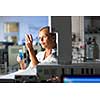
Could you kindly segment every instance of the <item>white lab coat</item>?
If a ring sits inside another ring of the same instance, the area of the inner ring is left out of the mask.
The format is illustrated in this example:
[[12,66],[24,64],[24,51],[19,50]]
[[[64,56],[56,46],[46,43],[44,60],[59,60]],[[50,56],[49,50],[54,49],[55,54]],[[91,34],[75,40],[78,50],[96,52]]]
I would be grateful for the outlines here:
[[[0,78],[3,79],[14,79],[15,77],[15,75],[36,75],[37,74],[37,70],[35,65],[34,68],[31,63],[30,63],[28,67],[24,70],[19,70],[16,72],[6,75],[1,76]],[[52,49],[52,53],[44,60],[44,58],[43,60],[45,52],[43,51],[40,52],[36,55],[38,60],[40,63],[38,64],[43,64],[41,65],[46,64],[53,64],[54,62],[54,64],[58,62],[57,60],[56,51],[55,49]]]

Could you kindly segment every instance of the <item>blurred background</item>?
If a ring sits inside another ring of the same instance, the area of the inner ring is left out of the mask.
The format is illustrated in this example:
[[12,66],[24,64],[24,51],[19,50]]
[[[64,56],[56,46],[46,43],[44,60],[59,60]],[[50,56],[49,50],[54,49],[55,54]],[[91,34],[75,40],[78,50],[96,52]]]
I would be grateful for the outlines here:
[[28,34],[32,34],[33,38],[33,43],[36,53],[40,51],[41,50],[41,46],[39,46],[38,37],[38,32],[41,27],[49,25],[48,24],[48,16],[0,16],[0,74],[5,74],[13,72],[19,69],[18,65],[19,66],[16,60],[16,58],[19,52],[19,49],[22,49],[24,56],[25,59],[27,56],[27,61],[26,63],[30,62],[29,61],[28,54],[25,47],[25,36],[26,32]]
[[[32,34],[33,38],[33,44],[36,54],[40,51],[42,50],[41,46],[39,43],[38,36],[38,32],[41,27],[46,26],[48,25],[52,27],[54,26],[56,32],[58,32],[58,47],[59,51],[58,56],[60,56],[59,61],[61,60],[65,65],[68,59],[68,64],[73,64],[91,62],[99,62],[100,60],[100,17],[98,16],[0,16],[0,75],[1,75],[13,72],[18,70],[19,68],[19,66],[16,60],[16,58],[21,48],[24,55],[24,58],[27,59],[26,62],[28,64],[30,60],[29,61],[28,53],[25,47],[25,34]],[[63,50],[63,46],[64,44],[64,48]],[[67,42],[68,44],[68,45],[66,44]],[[60,25],[60,29],[59,27]]]

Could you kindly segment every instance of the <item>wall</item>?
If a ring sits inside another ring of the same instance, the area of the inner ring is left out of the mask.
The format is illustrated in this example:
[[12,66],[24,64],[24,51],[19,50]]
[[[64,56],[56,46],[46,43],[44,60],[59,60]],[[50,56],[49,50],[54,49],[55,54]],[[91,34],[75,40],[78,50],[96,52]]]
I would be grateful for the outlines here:
[[78,39],[79,37],[84,44],[84,16],[73,16],[71,17],[72,23],[72,35],[73,33],[78,37]]
[[[5,34],[4,31],[4,23],[7,22],[18,22],[19,24],[19,28],[18,39],[18,43],[21,44],[22,44],[22,40],[24,40],[24,37],[25,33],[33,33],[31,34],[35,36],[34,39],[36,37],[39,29],[40,28],[44,26],[48,25],[48,16],[0,16],[0,41],[4,41],[5,39],[6,32]],[[13,34],[8,34],[11,35]]]
[[51,24],[52,28],[54,28],[57,33],[58,31],[59,36],[58,34],[58,64],[71,64],[71,62],[72,58],[71,60],[72,52],[72,41],[71,26],[71,17],[69,16],[51,16]]
[[72,23],[72,33],[80,34],[80,16],[73,16],[71,17]]

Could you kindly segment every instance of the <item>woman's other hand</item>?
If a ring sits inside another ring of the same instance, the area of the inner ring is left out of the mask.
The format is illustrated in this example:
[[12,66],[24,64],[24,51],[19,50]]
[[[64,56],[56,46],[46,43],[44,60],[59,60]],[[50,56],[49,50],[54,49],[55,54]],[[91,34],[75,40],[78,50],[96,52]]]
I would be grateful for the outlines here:
[[18,56],[20,55],[17,56],[17,61],[19,64],[21,69],[26,69],[25,59],[21,60],[22,59]]

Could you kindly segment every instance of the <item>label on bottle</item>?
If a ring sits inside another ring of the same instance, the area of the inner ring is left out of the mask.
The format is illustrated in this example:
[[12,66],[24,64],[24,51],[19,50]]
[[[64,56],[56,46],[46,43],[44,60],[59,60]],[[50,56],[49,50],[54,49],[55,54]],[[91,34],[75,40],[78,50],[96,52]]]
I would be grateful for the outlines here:
[[87,49],[86,53],[87,55],[87,59],[91,59],[92,61],[93,57],[93,46],[89,44],[88,46],[87,44]]

